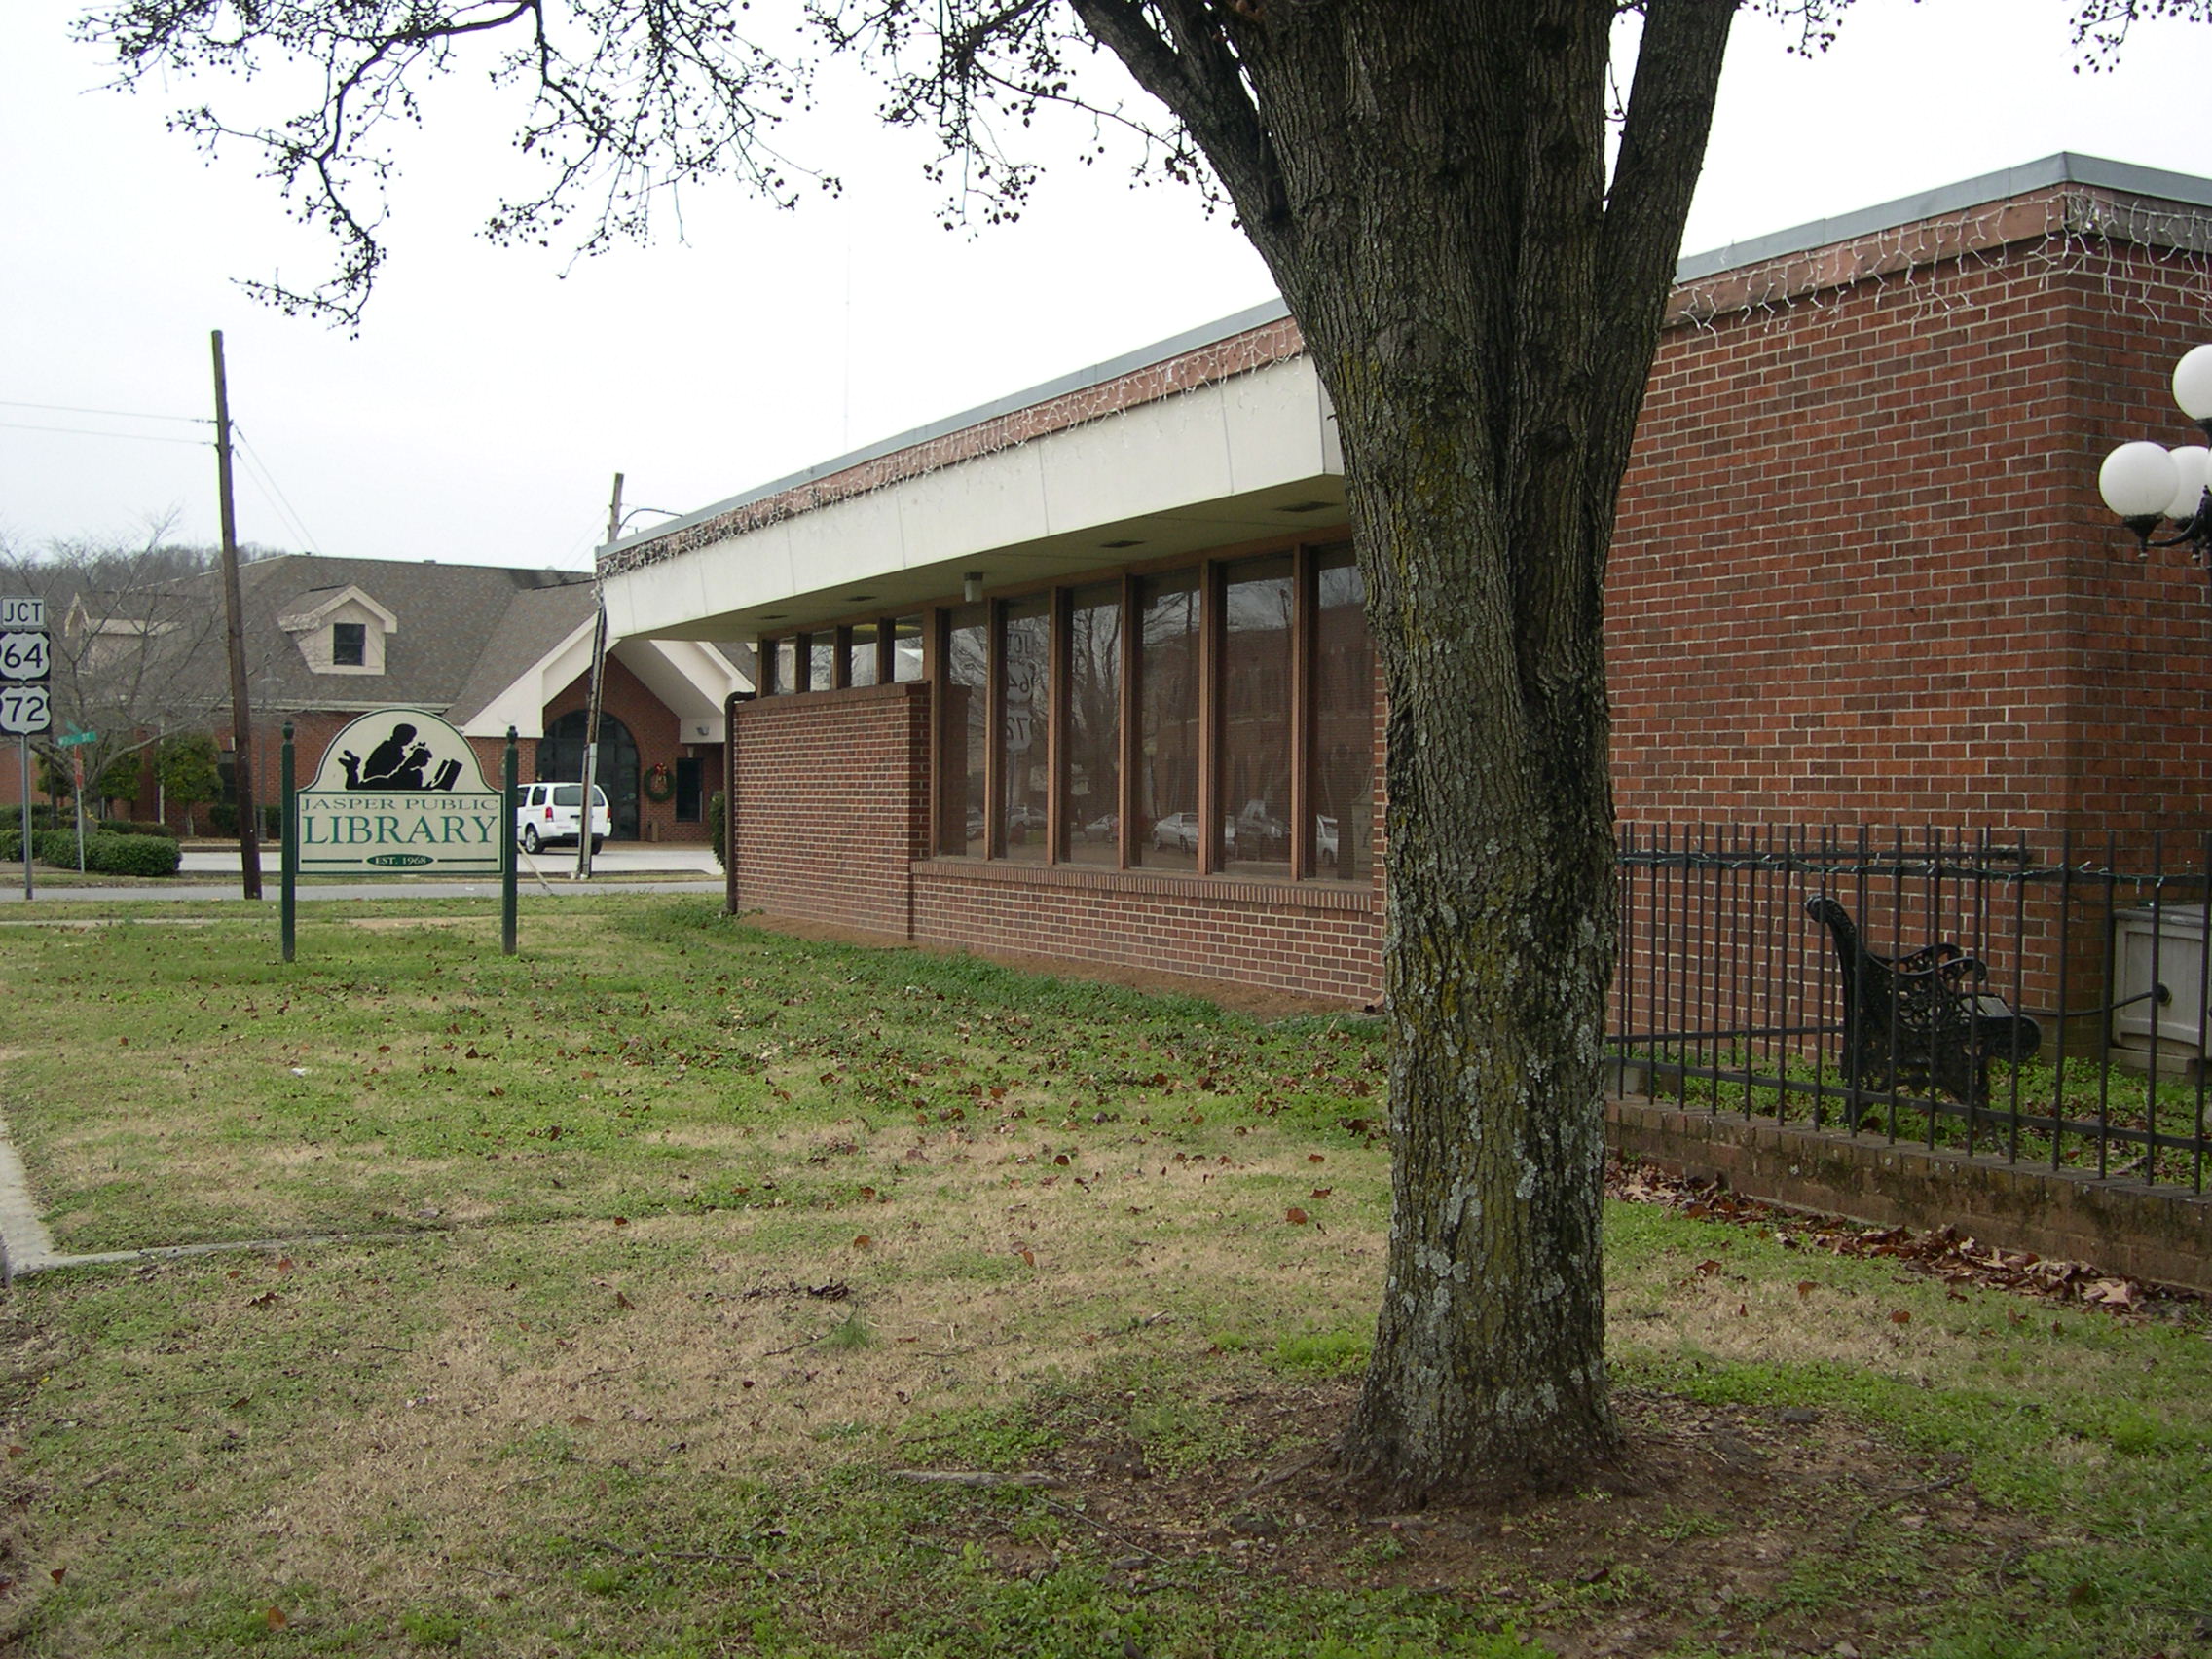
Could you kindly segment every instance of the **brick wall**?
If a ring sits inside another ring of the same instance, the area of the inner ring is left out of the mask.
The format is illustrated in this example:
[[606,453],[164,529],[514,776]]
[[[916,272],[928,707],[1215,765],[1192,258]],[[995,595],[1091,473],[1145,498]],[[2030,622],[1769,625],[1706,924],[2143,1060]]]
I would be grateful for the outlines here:
[[737,859],[740,906],[953,945],[1024,952],[1237,980],[1356,1003],[1372,1002],[1380,985],[1381,901],[1374,885],[1276,882],[927,857],[928,687],[901,684],[764,699],[740,706],[737,716]]
[[1154,969],[1162,973],[1221,978],[1365,1005],[1380,994],[1382,920],[1379,889],[1348,884],[1239,882],[1234,879],[939,859],[914,869],[913,938],[931,941]]
[[1607,1141],[1617,1150],[1674,1172],[1714,1181],[1782,1204],[1886,1226],[1949,1227],[1986,1243],[2061,1260],[2092,1262],[2107,1270],[2212,1294],[2212,1197],[2151,1187],[1882,1140],[1680,1110],[1632,1097],[1607,1102]]
[[2172,406],[2165,377],[2203,327],[2204,280],[2186,261],[2120,242],[2066,264],[2038,237],[1903,276],[1893,274],[1714,318],[1677,318],[1662,341],[1627,482],[1608,589],[1616,795],[1623,818],[1980,827],[2031,831],[2204,826],[2212,760],[2212,614],[2201,572],[2171,552],[2144,563],[2096,497],[2095,472],[2109,447],[2130,436],[2188,442],[2194,430]]
[[740,907],[909,936],[909,866],[926,850],[927,688],[903,683],[765,699],[740,705],[736,712],[736,786],[734,792],[737,878]]

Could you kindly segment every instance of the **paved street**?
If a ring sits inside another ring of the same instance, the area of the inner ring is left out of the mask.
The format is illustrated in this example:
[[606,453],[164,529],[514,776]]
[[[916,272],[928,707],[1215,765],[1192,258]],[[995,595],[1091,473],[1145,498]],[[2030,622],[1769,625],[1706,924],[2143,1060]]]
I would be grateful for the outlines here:
[[[535,856],[521,854],[519,892],[524,902],[592,894],[719,893],[724,885],[711,851],[704,846],[622,843],[605,845],[593,861],[595,880],[574,881],[574,849],[549,848]],[[430,898],[498,898],[498,880],[417,880],[382,879],[349,883],[302,883],[297,892],[301,902],[357,899]],[[130,900],[217,902],[240,900],[239,887],[215,882],[168,885],[67,886],[46,879],[49,872],[34,867],[34,893],[38,901],[80,902]],[[239,877],[240,866],[237,851],[195,847],[184,852],[180,874]],[[273,905],[277,899],[279,869],[274,847],[263,848],[263,902]],[[0,866],[0,903],[23,902],[20,866]]]

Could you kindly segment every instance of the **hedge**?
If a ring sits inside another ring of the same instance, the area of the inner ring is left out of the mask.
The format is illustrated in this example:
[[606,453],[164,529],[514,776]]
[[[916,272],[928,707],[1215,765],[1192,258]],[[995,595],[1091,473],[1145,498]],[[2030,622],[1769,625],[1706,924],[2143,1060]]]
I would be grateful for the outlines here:
[[711,846],[719,866],[726,868],[725,848],[724,816],[726,808],[724,792],[716,791],[710,795],[706,817],[707,829]]
[[[157,878],[174,875],[180,866],[182,850],[176,839],[158,835],[119,834],[103,830],[89,831],[85,839],[85,869],[89,872]],[[77,840],[73,830],[56,830],[36,832],[33,839],[33,856],[37,862],[60,868],[77,868]],[[19,833],[0,831],[0,859],[20,859]]]
[[182,851],[177,840],[154,835],[115,834],[102,831],[86,836],[86,868],[120,875],[160,878],[174,875],[180,866]]
[[178,831],[166,824],[111,818],[102,818],[97,826],[101,830],[117,834],[158,836],[173,840],[178,839]]

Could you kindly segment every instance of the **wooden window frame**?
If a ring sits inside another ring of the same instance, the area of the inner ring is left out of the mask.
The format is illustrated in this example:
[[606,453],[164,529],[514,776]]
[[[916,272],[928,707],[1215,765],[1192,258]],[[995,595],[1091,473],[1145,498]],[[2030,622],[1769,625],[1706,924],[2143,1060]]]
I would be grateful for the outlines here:
[[[1297,539],[1194,560],[1175,560],[1027,585],[986,600],[984,861],[1008,861],[1005,750],[1008,705],[1006,637],[1010,604],[1049,592],[1048,864],[1070,863],[1075,815],[1070,793],[1073,593],[1106,579],[1118,581],[1121,618],[1116,861],[1118,870],[1143,869],[1143,837],[1137,827],[1143,706],[1142,601],[1144,577],[1196,569],[1198,579],[1198,876],[1228,874],[1222,805],[1226,742],[1227,589],[1231,566],[1271,554],[1291,554],[1293,603],[1288,694],[1291,750],[1289,880],[1302,884],[1318,878],[1319,866],[1313,807],[1318,737],[1319,560],[1344,538]],[[966,857],[966,778],[950,779],[949,637],[954,608],[937,604],[922,610],[923,681],[932,690],[928,762],[932,857]],[[885,618],[877,635],[879,683],[892,683],[896,668],[896,618]],[[794,637],[794,665],[808,661],[809,635]],[[948,853],[947,822],[957,814],[959,853]],[[840,661],[850,646],[851,625],[840,628]],[[771,643],[763,645],[763,661],[773,661]]]
[[1198,873],[1203,876],[1224,873],[1225,850],[1221,822],[1222,771],[1226,739],[1223,676],[1226,635],[1226,575],[1228,561],[1208,558],[1201,566],[1199,592],[1198,738],[1199,744]]

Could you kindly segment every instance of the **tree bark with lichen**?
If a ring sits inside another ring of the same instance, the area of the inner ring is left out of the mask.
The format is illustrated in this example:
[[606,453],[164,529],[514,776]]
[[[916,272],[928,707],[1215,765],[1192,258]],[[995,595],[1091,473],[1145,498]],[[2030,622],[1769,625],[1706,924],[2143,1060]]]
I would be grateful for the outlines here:
[[[1189,39],[1146,42],[1121,0],[1073,0],[1079,13],[1182,116],[1224,180],[1299,322],[1339,422],[1355,540],[1388,700],[1388,909],[1384,958],[1391,1051],[1392,1212],[1384,1291],[1366,1385],[1341,1450],[1346,1469],[1403,1503],[1575,1478],[1617,1445],[1603,1356],[1601,1055],[1614,947],[1614,869],[1602,595],[1615,504],[1701,159],[1733,7],[1725,0],[1652,0],[1613,177],[1604,165],[1610,1],[1269,0],[1190,19]],[[1209,19],[1251,95],[1239,104],[1227,74],[1192,89]]]

